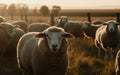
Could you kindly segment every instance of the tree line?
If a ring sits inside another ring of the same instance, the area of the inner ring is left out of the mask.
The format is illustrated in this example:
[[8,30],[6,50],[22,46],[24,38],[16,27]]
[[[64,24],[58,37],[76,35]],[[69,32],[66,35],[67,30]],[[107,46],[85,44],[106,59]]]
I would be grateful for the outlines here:
[[15,15],[19,15],[23,21],[23,19],[27,20],[27,17],[29,13],[29,10],[32,10],[32,15],[37,16],[39,14],[42,16],[49,16],[50,13],[53,13],[55,15],[53,16],[58,16],[61,9],[61,7],[56,5],[52,6],[52,10],[50,11],[49,7],[45,5],[41,6],[38,10],[36,6],[34,9],[29,9],[29,6],[23,3],[19,3],[17,4],[13,3],[9,5],[1,3],[0,6],[0,15],[3,16],[7,15],[11,16],[11,20],[13,20]]

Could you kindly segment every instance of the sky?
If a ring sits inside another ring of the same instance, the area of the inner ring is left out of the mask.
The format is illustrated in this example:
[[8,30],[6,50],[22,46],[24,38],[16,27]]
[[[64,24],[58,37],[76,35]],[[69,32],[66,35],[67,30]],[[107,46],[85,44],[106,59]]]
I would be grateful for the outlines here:
[[0,0],[0,3],[10,4],[13,3],[24,3],[28,5],[29,7],[30,8],[39,7],[43,5],[45,5],[49,7],[50,8],[52,8],[53,5],[58,5],[62,7],[60,8],[67,9],[75,9],[88,8],[88,9],[91,8],[120,8],[120,0]]

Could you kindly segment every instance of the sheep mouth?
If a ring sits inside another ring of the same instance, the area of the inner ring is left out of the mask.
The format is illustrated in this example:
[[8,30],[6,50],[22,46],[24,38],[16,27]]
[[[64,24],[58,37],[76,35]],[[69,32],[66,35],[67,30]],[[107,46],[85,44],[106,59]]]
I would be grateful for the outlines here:
[[58,51],[58,49],[56,48],[52,48],[51,52],[53,53],[57,53]]

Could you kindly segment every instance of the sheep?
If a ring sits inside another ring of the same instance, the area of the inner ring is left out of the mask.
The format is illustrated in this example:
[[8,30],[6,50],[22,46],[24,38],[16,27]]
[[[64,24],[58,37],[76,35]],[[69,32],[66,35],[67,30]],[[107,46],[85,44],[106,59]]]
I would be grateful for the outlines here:
[[100,20],[96,20],[92,21],[92,24],[96,25],[100,25],[104,24],[104,21]]
[[23,34],[25,33],[22,29],[18,28],[14,28],[13,31],[17,34],[13,36],[15,37],[10,41],[10,42],[7,48],[6,47],[6,51],[4,55],[4,56],[11,57],[15,57],[16,55],[16,48],[18,41]]
[[41,32],[49,27],[50,27],[50,25],[46,23],[33,23],[29,25],[28,28],[28,32]]
[[88,39],[88,40],[89,45],[93,45],[90,43],[94,42],[96,30],[102,25],[95,25],[90,22],[86,21],[85,21],[83,22],[82,23],[82,27],[84,36]]
[[0,16],[0,23],[5,22],[6,22],[6,19],[4,17]]
[[68,20],[68,17],[66,16],[61,16],[59,19],[58,24],[55,26],[62,27],[63,28],[66,22],[67,24]]
[[[106,25],[107,26],[102,26],[99,28],[98,29],[96,32],[95,39],[95,45],[98,49],[98,56],[101,56],[102,51],[104,53],[105,52],[104,60],[105,58],[105,60],[109,58],[108,57],[109,55],[110,59],[114,59],[113,53],[114,54],[116,54],[118,46],[119,46],[119,42],[120,32],[117,25],[118,25],[120,24],[115,21],[109,20],[111,21],[109,21],[105,23]],[[104,50],[101,50],[102,49]]]
[[67,22],[64,26],[65,27],[63,27],[65,31],[70,33],[73,34],[77,39],[78,37],[83,38],[84,37],[83,32],[82,26],[81,23],[73,21],[69,21],[71,22]]
[[64,31],[65,30],[59,27],[53,26],[52,26],[46,29],[42,32],[30,32],[23,35],[20,39],[17,46],[17,57],[18,65],[22,70],[24,74],[25,75],[65,75],[66,70],[68,65],[68,61],[67,48],[68,44],[67,43],[66,38],[72,38],[73,36],[73,35]]
[[95,39],[95,35],[96,31],[100,26],[101,28],[101,25],[96,25],[89,23],[91,22],[86,21],[82,23],[83,32],[85,37]]
[[119,50],[116,55],[115,62],[115,69],[116,75],[120,75],[120,50]]
[[27,27],[28,25],[26,21],[22,20],[17,20],[19,21],[11,21],[10,23],[14,24],[12,25],[18,25],[26,34],[27,30]]
[[0,24],[0,56],[3,56],[6,51],[6,49],[10,44],[10,43],[14,38],[16,34],[14,30],[14,26],[13,28],[12,24],[3,22],[1,23]]

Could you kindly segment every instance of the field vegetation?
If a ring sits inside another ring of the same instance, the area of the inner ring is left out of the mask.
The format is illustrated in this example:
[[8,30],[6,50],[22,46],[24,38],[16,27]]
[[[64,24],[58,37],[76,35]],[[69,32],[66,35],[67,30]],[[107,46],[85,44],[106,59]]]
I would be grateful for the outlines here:
[[[100,60],[97,56],[97,49],[94,45],[94,41],[88,41],[91,39],[81,39],[77,38],[79,39],[72,39],[71,42],[72,44],[68,47],[69,61],[69,65],[66,75],[115,75],[114,62],[115,61],[105,61],[101,59]],[[0,60],[0,75],[21,75],[21,72],[17,65],[16,58],[17,57],[1,57]],[[42,22],[48,23],[49,17],[35,16],[28,16],[28,24],[34,23],[37,22],[43,23]],[[68,16],[70,20],[75,21],[81,21],[79,22],[86,21],[87,19],[87,17],[81,17],[79,16],[75,17],[77,16],[70,17]],[[101,20],[105,21],[113,19],[114,19],[115,21],[116,17],[93,17],[90,19],[95,20]],[[16,20],[20,20],[20,17],[19,16],[15,16],[14,19]],[[8,20],[10,20],[10,16],[3,16]]]

